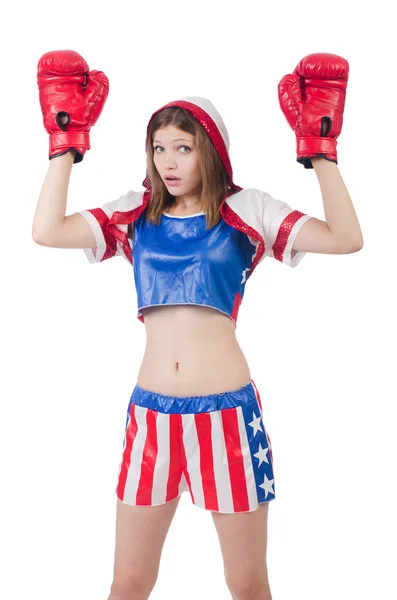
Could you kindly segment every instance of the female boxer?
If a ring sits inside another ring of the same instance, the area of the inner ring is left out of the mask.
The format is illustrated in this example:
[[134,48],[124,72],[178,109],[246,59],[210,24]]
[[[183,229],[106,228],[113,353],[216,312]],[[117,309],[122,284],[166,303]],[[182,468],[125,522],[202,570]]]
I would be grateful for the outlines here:
[[363,246],[360,228],[348,193],[337,168],[336,142],[341,130],[348,75],[348,61],[333,54],[315,54],[305,57],[291,74],[284,77],[278,87],[280,105],[297,138],[297,160],[307,168],[314,168],[320,183],[327,221],[318,220],[255,188],[244,189],[234,183],[229,153],[229,136],[220,114],[209,99],[188,96],[168,103],[150,115],[146,136],[147,169],[142,191],[131,191],[101,206],[65,216],[68,184],[73,163],[81,162],[90,146],[89,131],[100,115],[108,95],[108,80],[102,72],[90,70],[84,59],[74,51],[47,52],[38,63],[38,81],[44,124],[50,136],[49,169],[39,199],[33,225],[33,239],[41,245],[60,248],[82,248],[92,264],[120,255],[132,266],[137,295],[137,317],[146,327],[147,343],[139,374],[128,404],[122,454],[117,477],[117,512],[114,575],[109,600],[142,600],[148,598],[156,582],[163,544],[182,493],[188,491],[194,505],[211,512],[220,541],[227,584],[234,599],[271,599],[266,562],[268,508],[276,493],[271,441],[264,423],[262,401],[235,335],[238,314],[247,281],[264,257],[272,257],[289,266],[296,267],[307,252],[339,254],[357,251]]

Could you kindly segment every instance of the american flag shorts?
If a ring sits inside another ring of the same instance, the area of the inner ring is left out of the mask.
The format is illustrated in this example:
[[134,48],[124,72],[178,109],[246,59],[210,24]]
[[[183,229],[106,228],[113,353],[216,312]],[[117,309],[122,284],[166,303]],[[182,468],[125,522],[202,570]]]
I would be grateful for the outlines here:
[[177,397],[153,392],[136,385],[132,393],[128,406],[122,455],[116,490],[117,498],[130,505],[151,506],[163,504],[179,496],[185,491],[189,491],[193,503],[203,509],[225,513],[249,512],[255,510],[258,505],[275,499],[275,489],[271,443],[262,418],[262,405],[256,385],[251,378],[249,383],[236,390],[201,396]]

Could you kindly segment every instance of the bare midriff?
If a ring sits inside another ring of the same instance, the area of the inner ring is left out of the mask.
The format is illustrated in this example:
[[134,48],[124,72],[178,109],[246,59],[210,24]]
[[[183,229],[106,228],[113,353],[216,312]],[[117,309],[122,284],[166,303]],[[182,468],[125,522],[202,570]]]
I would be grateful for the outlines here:
[[235,325],[229,316],[213,308],[194,305],[167,305],[144,308],[144,322],[147,334],[145,352],[139,372],[137,382],[140,387],[158,393],[180,397],[212,394],[239,389],[250,381],[250,372],[247,362],[235,336]]

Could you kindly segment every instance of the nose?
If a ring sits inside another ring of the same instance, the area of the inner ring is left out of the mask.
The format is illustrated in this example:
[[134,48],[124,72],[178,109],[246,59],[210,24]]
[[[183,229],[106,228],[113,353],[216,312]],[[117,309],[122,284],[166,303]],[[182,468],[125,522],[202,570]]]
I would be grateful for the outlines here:
[[175,168],[176,166],[176,162],[177,162],[173,153],[164,149],[163,148],[162,157],[162,161],[165,169],[166,168],[170,167]]
[[176,166],[176,161],[168,157],[169,158],[165,158],[164,162],[164,166],[167,167],[171,166],[174,167]]

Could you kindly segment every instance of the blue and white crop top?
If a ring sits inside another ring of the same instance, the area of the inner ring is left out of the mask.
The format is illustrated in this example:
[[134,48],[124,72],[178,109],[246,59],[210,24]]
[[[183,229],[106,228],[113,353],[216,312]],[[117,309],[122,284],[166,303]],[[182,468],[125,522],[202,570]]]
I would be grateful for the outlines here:
[[138,318],[142,316],[144,308],[151,306],[191,304],[211,307],[229,316],[236,325],[238,310],[244,294],[245,285],[256,249],[246,234],[230,226],[222,219],[212,229],[206,229],[206,218],[203,212],[183,217],[164,213],[158,225],[146,220],[145,210],[134,223],[134,231],[132,245],[134,276],[137,293],[138,309]]

